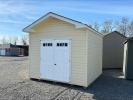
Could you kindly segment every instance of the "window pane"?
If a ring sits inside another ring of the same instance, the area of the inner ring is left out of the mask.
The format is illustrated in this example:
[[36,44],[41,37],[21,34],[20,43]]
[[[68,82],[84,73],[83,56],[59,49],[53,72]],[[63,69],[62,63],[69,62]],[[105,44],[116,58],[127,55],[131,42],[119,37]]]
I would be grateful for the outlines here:
[[63,46],[61,45],[63,44],[59,43],[60,46]]
[[43,43],[43,46],[45,46],[45,43]]
[[50,43],[48,43],[48,46],[50,46]]
[[63,46],[64,44],[65,43],[60,43],[60,46]]
[[59,46],[59,43],[57,43],[57,46]]
[[68,43],[65,43],[65,46],[68,46]]
[[66,43],[62,43],[62,46],[66,45],[64,44]]

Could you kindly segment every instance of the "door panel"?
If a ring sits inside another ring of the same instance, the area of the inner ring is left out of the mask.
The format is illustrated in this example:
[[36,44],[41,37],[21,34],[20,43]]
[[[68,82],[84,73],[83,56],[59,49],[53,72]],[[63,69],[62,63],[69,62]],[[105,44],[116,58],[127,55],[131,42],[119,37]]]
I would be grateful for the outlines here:
[[53,49],[54,51],[53,46],[53,41],[49,40],[42,42],[41,45],[41,69],[40,67],[41,77],[44,78],[44,77],[47,78],[52,79],[52,75],[49,73],[53,73],[52,67],[53,68],[54,67],[53,64],[53,59],[54,61],[53,56],[54,55],[53,52],[54,54]]
[[55,62],[57,67],[59,68],[57,69],[56,69],[59,74],[58,75],[58,80],[62,81],[61,80],[68,82],[69,82],[69,41],[67,40],[55,40],[56,46],[54,52],[55,52],[54,55],[55,59],[54,57],[55,60],[53,61]]
[[[69,40],[47,40],[42,42],[41,43],[41,66],[40,70],[41,74],[41,78],[52,80],[54,80],[64,82],[69,82],[69,54],[70,44]],[[47,43],[51,43],[51,45],[49,44],[50,45],[49,47]]]

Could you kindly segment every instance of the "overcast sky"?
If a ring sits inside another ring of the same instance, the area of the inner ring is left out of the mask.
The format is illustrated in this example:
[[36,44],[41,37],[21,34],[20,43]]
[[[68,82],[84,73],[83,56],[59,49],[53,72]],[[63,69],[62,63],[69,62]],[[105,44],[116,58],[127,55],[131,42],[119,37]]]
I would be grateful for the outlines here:
[[48,12],[54,12],[73,19],[80,21],[84,23],[91,24],[95,22],[99,22],[100,23],[107,19],[114,20],[116,20],[124,16],[129,18],[132,19],[133,19],[133,0],[0,0],[0,38],[2,35],[11,36],[20,36],[23,34],[22,29],[26,26],[30,24],[34,21]]

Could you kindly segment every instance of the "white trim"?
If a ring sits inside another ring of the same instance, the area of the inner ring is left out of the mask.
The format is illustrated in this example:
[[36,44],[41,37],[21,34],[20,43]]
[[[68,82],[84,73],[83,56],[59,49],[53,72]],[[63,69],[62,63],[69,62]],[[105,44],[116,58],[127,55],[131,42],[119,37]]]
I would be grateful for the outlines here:
[[34,26],[45,20],[50,17],[53,17],[61,20],[72,24],[76,26],[74,27],[78,29],[79,28],[84,28],[88,29],[92,31],[100,36],[104,37],[102,36],[104,35],[100,33],[91,28],[87,25],[77,21],[64,17],[54,13],[50,12],[51,13],[48,13],[44,16],[40,18],[34,22],[30,25],[23,29],[24,32],[37,32],[31,28],[35,27]]
[[61,16],[57,15],[53,13],[50,13],[45,16],[41,18],[29,26],[22,31],[27,32],[34,32],[32,28],[31,30],[31,28],[43,21],[50,17],[53,17],[61,20],[72,24],[75,25],[75,28],[87,28],[87,25],[82,24],[78,22],[71,20]]

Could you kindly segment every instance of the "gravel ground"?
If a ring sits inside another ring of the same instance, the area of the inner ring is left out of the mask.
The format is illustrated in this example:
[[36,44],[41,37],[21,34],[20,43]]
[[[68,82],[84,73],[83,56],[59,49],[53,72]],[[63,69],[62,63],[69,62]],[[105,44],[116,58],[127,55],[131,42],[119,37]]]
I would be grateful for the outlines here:
[[29,80],[27,65],[28,67],[28,58],[26,57],[0,57],[0,100],[133,100],[133,81],[124,80],[122,75],[121,70],[105,70],[101,76],[91,85],[87,88],[86,89],[82,87],[65,84],[51,82],[45,81]]

